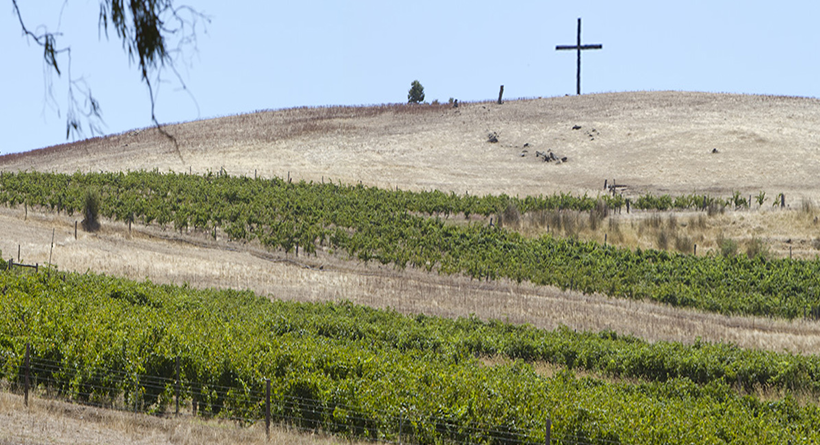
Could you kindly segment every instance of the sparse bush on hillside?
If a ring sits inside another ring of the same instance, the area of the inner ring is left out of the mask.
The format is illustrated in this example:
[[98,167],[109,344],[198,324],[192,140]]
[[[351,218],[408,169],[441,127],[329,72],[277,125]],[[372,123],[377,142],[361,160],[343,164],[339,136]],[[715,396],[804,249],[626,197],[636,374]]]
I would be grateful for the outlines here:
[[408,103],[415,103],[417,104],[423,102],[425,97],[424,88],[417,79],[411,83],[411,87],[408,93]]
[[599,225],[603,219],[609,215],[609,207],[604,201],[600,199],[596,201],[595,206],[590,212],[589,217],[589,221],[591,230],[597,230]]
[[725,238],[721,232],[717,237],[716,243],[720,251],[720,254],[725,257],[731,257],[737,255],[738,247],[737,242],[729,238]]
[[519,210],[515,204],[509,203],[503,213],[499,214],[498,219],[499,227],[507,226],[518,227],[521,219],[521,215]]
[[657,232],[656,236],[657,248],[661,250],[667,250],[669,246],[670,237],[670,233],[666,230],[660,228]]
[[747,243],[746,248],[746,254],[748,258],[752,259],[757,257],[768,258],[769,256],[769,250],[762,240],[758,238],[753,238]]
[[678,234],[675,238],[675,249],[682,253],[688,254],[693,252],[694,243],[691,237],[682,234]]
[[725,210],[725,205],[721,204],[723,203],[712,202],[707,206],[707,214],[709,217],[714,216],[718,214],[723,214]]
[[83,200],[83,213],[84,219],[82,222],[82,226],[84,230],[91,232],[98,230],[100,226],[99,221],[100,198],[99,194],[96,190],[91,189],[87,190]]
[[806,198],[803,198],[801,202],[801,210],[805,213],[811,215],[814,213],[815,206],[814,205],[812,201]]
[[621,231],[619,223],[615,217],[608,218],[609,234],[609,238],[610,242],[615,243],[620,243],[624,241],[624,237]]

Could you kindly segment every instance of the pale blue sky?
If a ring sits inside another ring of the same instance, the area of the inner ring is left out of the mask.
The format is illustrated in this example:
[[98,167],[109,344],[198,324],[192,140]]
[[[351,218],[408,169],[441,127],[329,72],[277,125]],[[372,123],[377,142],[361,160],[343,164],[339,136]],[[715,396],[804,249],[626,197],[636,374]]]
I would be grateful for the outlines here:
[[[820,97],[820,2],[812,1],[502,1],[257,1],[191,0],[187,4],[212,17],[206,33],[199,34],[198,51],[178,67],[197,104],[168,76],[159,93],[156,114],[161,123],[178,122],[270,109],[337,104],[352,105],[405,102],[410,83],[417,78],[425,88],[427,100],[455,98],[466,101],[494,99],[503,83],[506,98],[558,96],[575,93],[575,53],[554,51],[557,44],[574,44],[577,18],[583,18],[583,43],[603,43],[603,50],[583,53],[582,89],[584,93],[659,90],[704,91]],[[98,40],[97,18],[100,6],[98,0],[68,0],[60,19],[62,0],[22,0],[17,1],[30,29],[42,25],[65,34],[58,43],[73,46],[72,77],[84,77],[102,106],[106,135],[150,126],[150,106],[146,89],[115,38]],[[10,1],[0,12],[0,133],[0,154],[24,151],[65,142],[65,79],[54,78],[53,90],[61,115],[46,103],[41,48],[23,38]]]

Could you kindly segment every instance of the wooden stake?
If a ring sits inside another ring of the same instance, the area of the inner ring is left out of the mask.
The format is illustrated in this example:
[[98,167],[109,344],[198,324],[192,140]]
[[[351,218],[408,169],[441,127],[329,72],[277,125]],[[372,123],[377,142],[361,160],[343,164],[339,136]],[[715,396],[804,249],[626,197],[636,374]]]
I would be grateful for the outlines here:
[[175,415],[178,416],[179,414],[179,368],[180,368],[178,355],[175,360],[175,402],[176,406],[175,411]]
[[25,406],[28,407],[29,391],[30,381],[29,377],[30,369],[30,344],[26,343],[25,364],[25,373],[24,394],[25,392],[24,400]]
[[197,403],[197,395],[196,391],[193,387],[192,389],[192,414],[195,418],[197,414],[198,401]]
[[75,220],[74,229],[74,233],[75,241],[77,238],[77,220]]
[[270,397],[270,388],[271,382],[268,377],[266,380],[266,395],[265,418],[265,424],[266,434],[267,440],[270,440],[270,426],[271,420]]
[[545,435],[545,445],[551,445],[551,419],[547,418],[546,420]]
[[504,86],[502,85],[501,84],[500,89],[497,104],[502,104],[502,98],[504,90]]
[[51,265],[52,255],[53,251],[54,241],[55,230],[53,227],[51,245],[50,250],[49,261],[49,265]]

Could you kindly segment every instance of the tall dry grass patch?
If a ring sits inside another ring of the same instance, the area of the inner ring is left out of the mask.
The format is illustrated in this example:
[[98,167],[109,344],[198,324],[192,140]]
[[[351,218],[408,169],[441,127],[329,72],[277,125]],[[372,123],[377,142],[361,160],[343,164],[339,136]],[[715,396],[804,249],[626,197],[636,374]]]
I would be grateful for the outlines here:
[[264,445],[314,445],[359,444],[364,442],[350,441],[310,431],[304,432],[284,426],[272,425],[270,441],[266,437],[263,421],[250,426],[240,426],[231,421],[194,418],[187,412],[176,418],[164,418],[85,406],[31,395],[28,408],[24,405],[22,396],[6,392],[7,388],[1,388],[0,397],[0,444],[104,444],[119,445],[123,444],[224,445],[232,444]]

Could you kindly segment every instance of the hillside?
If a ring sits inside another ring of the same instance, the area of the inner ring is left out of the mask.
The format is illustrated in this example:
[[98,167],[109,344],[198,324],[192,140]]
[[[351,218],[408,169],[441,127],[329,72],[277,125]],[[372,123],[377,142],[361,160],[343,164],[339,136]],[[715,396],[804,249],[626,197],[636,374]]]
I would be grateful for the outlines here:
[[[263,112],[180,124],[166,127],[179,143],[179,149],[153,129],[139,130],[0,158],[0,170],[33,170],[58,172],[136,170],[215,172],[223,169],[231,175],[275,176],[317,181],[328,180],[407,189],[438,189],[457,193],[531,195],[565,192],[599,194],[606,179],[628,185],[626,194],[654,193],[731,195],[734,190],[746,195],[765,191],[771,197],[784,192],[788,203],[799,203],[803,198],[820,201],[820,185],[813,180],[820,166],[816,129],[820,127],[820,100],[802,98],[673,92],[634,92],[508,101],[501,105],[493,103],[463,103],[458,109],[445,105],[305,108]],[[568,160],[560,164],[543,162],[535,153],[551,151]],[[499,143],[487,143],[488,132],[498,132]]]
[[[521,216],[521,221],[503,225],[531,237],[548,232],[594,240],[634,248],[658,248],[660,236],[669,237],[669,250],[692,254],[692,244],[676,247],[678,238],[697,243],[697,256],[719,255],[721,238],[737,240],[741,253],[749,241],[762,240],[771,257],[815,258],[820,250],[818,227],[820,188],[813,179],[820,166],[815,129],[820,128],[820,102],[814,99],[675,92],[639,92],[464,104],[455,109],[447,105],[306,108],[264,112],[172,125],[166,129],[177,138],[178,147],[150,128],[0,158],[0,171],[28,170],[66,172],[149,170],[288,178],[417,190],[435,189],[473,195],[602,194],[604,180],[629,186],[622,191],[629,198],[647,193],[678,195],[694,193],[725,197],[737,192],[746,197],[766,191],[766,203],[726,209],[714,214],[692,209],[672,212],[646,211],[609,215],[599,229],[589,228],[591,213],[551,212],[576,219],[575,233],[559,233],[545,212]],[[502,320],[550,329],[563,325],[571,329],[631,334],[650,342],[677,341],[685,343],[730,342],[741,347],[813,355],[820,344],[820,323],[810,319],[721,315],[640,300],[621,299],[506,279],[484,281],[463,275],[430,274],[423,269],[357,261],[323,245],[314,256],[266,248],[257,240],[229,241],[226,232],[156,222],[148,225],[103,219],[99,232],[74,231],[79,215],[40,206],[0,206],[0,249],[3,257],[34,264],[50,261],[63,271],[103,273],[133,279],[203,288],[249,289],[276,300],[351,302],[401,313]],[[119,421],[88,441],[113,443],[120,429],[149,443],[194,442],[190,425],[186,438],[181,437],[182,424],[133,425]],[[63,407],[12,415],[21,402],[8,396],[0,405],[15,426],[30,423]],[[54,418],[78,431],[89,426],[67,414]],[[789,207],[785,212],[771,206],[778,193],[785,193]],[[536,153],[550,150],[567,162],[544,162]],[[784,396],[769,388],[754,388],[761,400]],[[466,226],[463,215],[446,215],[445,224]],[[475,213],[470,220],[483,228],[490,221]],[[490,132],[498,134],[497,144],[486,141]],[[63,431],[50,425],[46,437]],[[22,182],[26,189],[39,181]],[[32,432],[28,440],[42,440]]]
[[[605,177],[631,186],[626,193],[690,193],[694,191],[728,195],[734,190],[788,194],[790,200],[820,197],[818,186],[809,178],[817,170],[818,158],[810,131],[820,123],[819,102],[810,99],[659,92],[610,94],[463,105],[456,110],[447,105],[301,109],[266,112],[177,125],[168,128],[178,139],[184,164],[172,145],[151,129],[0,158],[2,170],[82,171],[142,169],[216,171],[223,167],[230,174],[290,175],[297,179],[357,182],[393,187],[518,194],[569,192],[598,194]],[[576,329],[610,329],[652,340],[692,341],[697,336],[713,341],[731,341],[743,346],[806,353],[815,349],[817,325],[810,322],[791,323],[750,318],[713,316],[646,303],[630,302],[505,282],[477,283],[466,278],[433,276],[419,271],[397,271],[389,267],[366,266],[325,255],[314,259],[286,257],[282,253],[193,233],[185,235],[150,226],[135,225],[131,232],[121,223],[104,223],[102,232],[73,236],[74,218],[33,209],[0,209],[0,249],[8,259],[20,246],[23,261],[45,263],[49,258],[63,270],[95,271],[157,282],[251,289],[280,298],[312,301],[345,299],[372,306],[449,316],[498,317],[548,328],[563,324]],[[776,254],[788,255],[792,246],[801,257],[815,257],[813,213],[740,211],[710,219],[708,237],[721,230],[734,237],[766,236]],[[551,149],[569,159],[558,165],[535,159],[534,152]],[[501,134],[497,145],[486,142],[488,130]],[[48,249],[52,229],[56,231],[54,252]],[[643,236],[645,242],[652,242],[649,229]],[[806,220],[797,232],[795,220]],[[629,231],[629,218],[619,223]],[[712,239],[697,241],[706,247]]]

